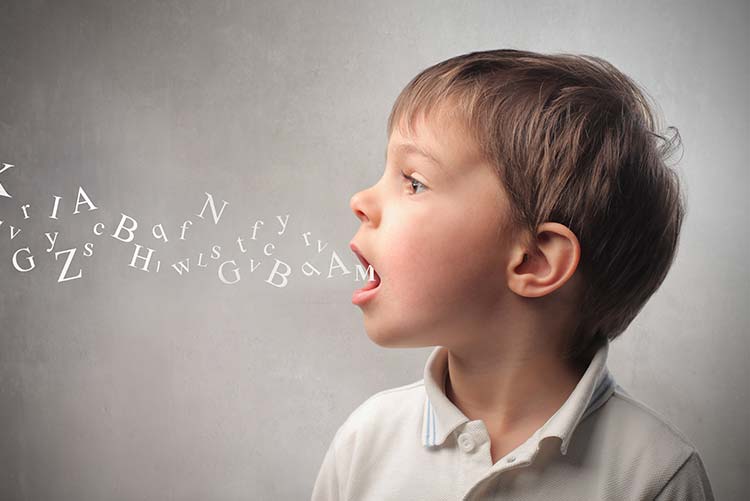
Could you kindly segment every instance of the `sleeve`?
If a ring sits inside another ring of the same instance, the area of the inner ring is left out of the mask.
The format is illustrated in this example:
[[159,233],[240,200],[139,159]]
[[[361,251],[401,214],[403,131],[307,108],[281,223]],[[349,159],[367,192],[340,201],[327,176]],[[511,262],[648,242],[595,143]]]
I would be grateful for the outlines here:
[[337,431],[325,455],[312,491],[311,501],[338,501],[344,498],[340,494],[340,485],[336,455],[336,445],[339,434]]
[[662,489],[653,501],[714,501],[714,496],[712,490],[705,468],[701,459],[697,452],[693,452]]

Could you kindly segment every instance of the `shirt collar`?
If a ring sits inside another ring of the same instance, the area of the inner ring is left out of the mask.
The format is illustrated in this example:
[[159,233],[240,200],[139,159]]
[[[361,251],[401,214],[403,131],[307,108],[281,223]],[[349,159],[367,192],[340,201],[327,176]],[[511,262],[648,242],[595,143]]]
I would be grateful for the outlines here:
[[[548,437],[557,437],[561,439],[560,450],[565,455],[573,433],[579,422],[604,403],[614,391],[615,382],[606,365],[610,340],[606,340],[596,352],[584,374],[566,401],[535,434],[538,442]],[[448,351],[447,347],[437,346],[430,355],[424,368],[424,384],[426,393],[421,434],[422,444],[426,447],[441,446],[448,436],[461,424],[470,421],[445,395],[445,379],[447,367]]]

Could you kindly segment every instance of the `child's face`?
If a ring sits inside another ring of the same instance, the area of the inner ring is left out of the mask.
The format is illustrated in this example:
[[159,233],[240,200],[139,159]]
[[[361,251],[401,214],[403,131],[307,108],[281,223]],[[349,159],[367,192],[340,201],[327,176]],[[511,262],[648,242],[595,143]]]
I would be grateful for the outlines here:
[[[403,137],[396,126],[388,142],[386,165],[382,176],[376,184],[353,195],[350,206],[362,223],[352,242],[379,275],[381,282],[374,294],[361,307],[368,336],[379,346],[410,347],[454,344],[472,329],[477,332],[499,311],[498,306],[508,292],[505,277],[509,253],[506,231],[500,226],[507,211],[507,202],[499,180],[490,166],[481,160],[470,139],[461,131],[443,119],[422,117],[415,125],[415,137]],[[410,144],[433,155],[441,165],[411,150]],[[405,179],[403,175],[414,177],[415,181]]]

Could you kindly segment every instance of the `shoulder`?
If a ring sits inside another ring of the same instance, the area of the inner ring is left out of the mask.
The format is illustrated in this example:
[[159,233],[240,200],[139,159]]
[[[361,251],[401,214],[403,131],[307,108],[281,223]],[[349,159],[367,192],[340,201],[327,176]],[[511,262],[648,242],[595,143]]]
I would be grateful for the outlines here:
[[425,398],[423,379],[409,384],[384,390],[371,395],[353,410],[339,429],[337,433],[337,440],[342,444],[355,439],[359,441],[385,439],[415,425],[421,426],[421,420]]
[[598,461],[611,482],[631,490],[640,489],[652,498],[657,494],[678,487],[685,492],[706,493],[704,497],[689,497],[684,499],[711,499],[710,485],[697,448],[676,426],[652,408],[628,393],[617,384],[610,398],[599,410],[581,424],[589,430],[589,446],[594,443]]
[[629,440],[646,441],[651,444],[651,447],[660,446],[666,447],[685,459],[696,450],[695,445],[685,436],[683,432],[661,414],[640,400],[632,396],[617,384],[607,405],[611,420]]

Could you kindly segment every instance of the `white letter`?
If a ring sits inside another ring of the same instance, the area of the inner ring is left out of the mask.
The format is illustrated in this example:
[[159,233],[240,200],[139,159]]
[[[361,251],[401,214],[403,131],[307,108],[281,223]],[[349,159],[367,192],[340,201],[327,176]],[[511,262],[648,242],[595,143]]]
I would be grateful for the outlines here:
[[[122,216],[115,233],[111,236],[126,243],[132,241],[134,237],[134,231],[138,225],[136,221],[132,218],[121,212]],[[129,233],[129,237],[126,239],[120,237],[119,235],[121,230],[125,230]],[[129,219],[133,224],[131,228],[126,228],[124,224],[126,219]]]
[[185,220],[187,221],[184,221],[181,227],[182,231],[181,230],[181,235],[180,239],[183,240],[185,240],[185,232],[188,226],[192,225],[192,222],[189,220]]
[[56,219],[58,219],[56,215],[58,210],[59,202],[62,197],[54,195],[53,195],[55,199],[52,212],[52,215],[49,216],[49,218]]
[[[181,276],[183,271],[187,273],[189,273],[189,258],[186,258],[183,264],[183,261],[178,261],[178,263],[172,265],[176,272]],[[179,263],[179,267],[178,269],[178,265]]]
[[143,267],[141,270],[148,272],[148,266],[150,262],[151,257],[154,251],[153,249],[148,248],[148,253],[145,257],[140,255],[139,254],[139,250],[143,247],[138,244],[134,244],[136,248],[135,249],[131,262],[129,266],[138,268],[135,265],[136,259],[144,259],[145,262]]
[[84,244],[84,249],[83,253],[85,257],[89,257],[93,255],[93,243],[89,242],[88,242]]
[[369,277],[368,281],[375,281],[374,274],[374,270],[371,264],[368,267],[366,271],[361,264],[356,264],[356,270],[355,281],[359,281],[360,273],[361,270],[362,279],[364,279],[369,272]]
[[[302,265],[302,269],[303,273],[307,276],[311,276],[314,273],[318,275],[320,275],[320,271],[317,270],[313,265],[308,262],[306,262]],[[310,269],[310,272],[306,271],[306,267]]]
[[19,228],[14,232],[15,227],[11,225],[10,227],[11,239],[11,240],[15,238],[21,230],[21,228]]
[[[292,269],[285,263],[277,259],[273,269],[266,282],[277,287],[281,288],[285,287],[288,282],[287,279]],[[272,282],[272,277],[276,274],[282,277],[282,283],[279,285]],[[286,273],[277,273],[277,271],[279,264],[283,264],[287,269]]]
[[215,225],[217,224],[222,214],[224,209],[229,203],[223,200],[223,205],[221,209],[218,214],[217,214],[212,195],[206,192],[207,199],[202,209],[201,213],[196,216],[201,217],[199,218],[204,218],[203,214],[205,211],[207,206],[210,206]]
[[76,251],[76,248],[72,248],[65,250],[59,251],[55,253],[56,261],[60,254],[68,253],[68,255],[58,279],[58,283],[75,279],[82,278],[82,272],[80,269],[78,275],[71,277],[65,277]]
[[[222,282],[230,285],[236,283],[240,280],[239,268],[237,268],[234,260],[229,260],[231,261],[226,261],[222,263],[219,267],[218,272],[219,277]],[[228,264],[229,262],[236,267],[232,270],[235,275],[234,281],[227,281],[224,275],[223,271],[224,265]]]
[[[164,243],[168,242],[168,240],[165,234],[162,224],[158,224],[153,226],[152,231],[152,235],[157,239],[163,239]],[[158,235],[156,231],[158,227],[159,231]]]
[[[31,255],[29,247],[25,248],[18,248],[13,255],[12,259],[13,265],[18,271],[22,272],[26,272],[30,271],[35,267],[33,255]],[[18,265],[17,258],[18,253],[24,249],[29,255],[28,262],[30,263],[30,267],[26,269],[23,269]]]
[[[345,266],[338,256],[335,251],[332,251],[331,264],[329,268],[329,274],[327,278],[331,278],[332,276],[331,272],[335,268],[341,268],[344,270],[343,275],[345,275],[351,273]],[[335,266],[333,265],[334,259],[340,264]]]
[[280,222],[282,225],[282,229],[278,234],[278,235],[282,235],[283,234],[286,227],[287,222],[289,217],[289,213],[288,215],[287,213],[286,218],[283,222],[280,216],[277,216],[277,218]]
[[241,237],[238,237],[237,242],[242,253],[246,253],[246,248],[245,250],[242,244],[243,240]]
[[[12,198],[10,194],[6,191],[4,187],[0,183],[0,196],[6,197],[8,198]],[[14,167],[14,165],[5,163],[3,163],[3,167],[0,171],[0,173],[1,173],[10,168]]]
[[24,219],[28,219],[29,217],[27,210],[30,205],[31,204],[26,204],[21,207],[21,209],[24,214]]
[[58,235],[58,231],[54,233],[54,237],[53,239],[50,235],[50,233],[45,233],[46,237],[47,237],[51,244],[50,248],[45,250],[48,252],[52,251],[52,250],[54,247],[55,242]]
[[256,233],[259,225],[261,226],[265,223],[261,220],[256,220],[256,221],[253,226],[253,232],[251,238],[253,240],[257,239],[256,238]]
[[269,243],[264,246],[264,250],[263,251],[265,255],[270,256],[271,254],[271,253],[267,251],[267,250],[269,246],[273,249],[275,248],[274,244],[270,243]]
[[[89,206],[89,211],[95,210],[97,209],[86,194],[82,187],[79,186],[79,189],[77,197],[76,205],[73,214],[79,214],[78,206],[84,203]],[[82,201],[81,199],[85,199]]]
[[103,231],[101,232],[97,232],[97,227],[101,225],[102,230],[104,229],[105,225],[103,223],[99,222],[93,226],[93,233],[98,236],[101,236],[103,233]]
[[214,259],[219,259],[220,257],[220,252],[221,248],[219,245],[216,245],[212,246],[212,253],[211,258]]
[[199,253],[199,258],[197,264],[197,266],[202,267],[207,267],[207,264],[201,264],[203,256],[203,253]]

